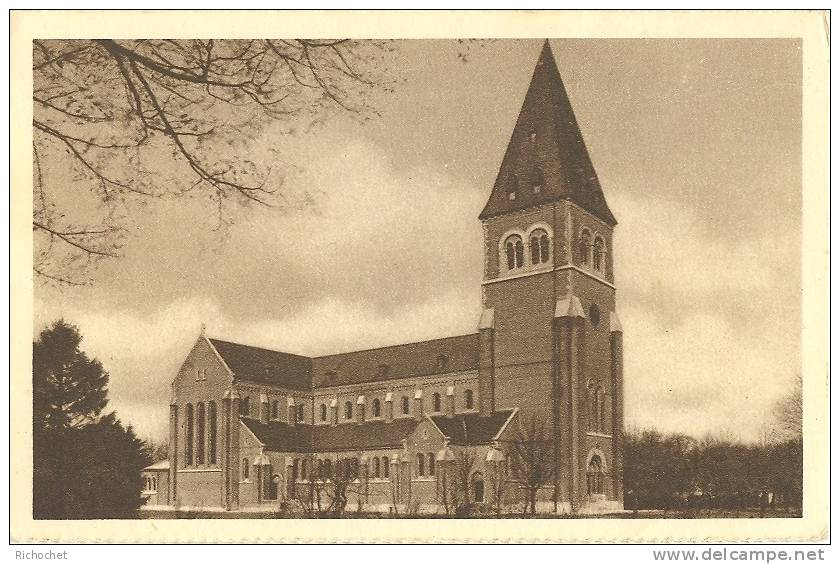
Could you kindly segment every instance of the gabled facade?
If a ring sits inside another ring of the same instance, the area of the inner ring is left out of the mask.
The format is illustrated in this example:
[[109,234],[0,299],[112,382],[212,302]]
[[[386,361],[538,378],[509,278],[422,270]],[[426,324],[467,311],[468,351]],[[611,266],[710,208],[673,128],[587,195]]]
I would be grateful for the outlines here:
[[477,331],[473,334],[313,358],[263,349],[207,337],[203,330],[173,382],[170,416],[170,453],[167,501],[170,505],[235,509],[272,506],[284,502],[314,503],[317,471],[349,463],[355,470],[348,506],[381,511],[442,511],[457,502],[516,506],[523,481],[512,474],[512,458],[523,429],[540,425],[553,453],[552,479],[539,490],[542,509],[581,512],[622,507],[621,448],[623,425],[622,333],[616,312],[612,253],[615,219],[606,202],[550,48],[546,40],[488,202],[479,217],[484,231],[484,279]]

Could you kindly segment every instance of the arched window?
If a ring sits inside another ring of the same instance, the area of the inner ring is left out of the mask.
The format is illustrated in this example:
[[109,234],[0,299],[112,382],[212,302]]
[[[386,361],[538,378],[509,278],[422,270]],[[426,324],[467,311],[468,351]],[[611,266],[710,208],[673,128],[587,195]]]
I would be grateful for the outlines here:
[[544,177],[543,173],[541,169],[537,168],[532,172],[531,180],[532,190],[534,194],[540,194],[544,185]]
[[273,474],[271,477],[268,490],[268,499],[272,500],[276,500],[278,496],[278,492],[280,487],[280,482],[281,480],[279,474]]
[[606,397],[603,388],[599,388],[597,397],[598,405],[598,429],[602,432],[606,432],[607,428],[605,404],[605,399]]
[[475,472],[472,476],[471,480],[473,501],[477,503],[484,503],[484,484],[483,475],[479,472]]
[[302,403],[297,406],[297,409],[296,416],[298,422],[303,422],[305,418],[305,408],[303,404]]
[[584,228],[581,232],[580,238],[578,244],[578,263],[585,266],[589,265],[591,237],[590,231]]
[[505,241],[505,252],[507,260],[507,264],[508,270],[511,270],[522,267],[524,263],[524,250],[522,238],[518,235],[515,234],[508,237]]
[[216,404],[213,400],[208,403],[208,448],[208,462],[211,464],[217,464],[217,409]]
[[308,471],[308,462],[306,458],[305,458],[301,460],[301,465],[300,476],[302,480],[306,480],[307,479]]
[[324,422],[325,421],[327,420],[327,408],[326,404],[321,403],[319,407],[320,417],[320,421]]
[[600,272],[604,271],[606,255],[604,240],[600,236],[596,236],[593,243],[593,266],[596,271]]
[[279,417],[279,403],[276,399],[272,402],[271,411],[271,418],[276,419],[280,418]]
[[194,410],[192,404],[187,404],[186,409],[185,432],[185,461],[188,466],[193,464],[194,426]]
[[299,476],[300,460],[296,458],[293,460],[292,471],[292,482],[294,482],[298,480]]
[[410,407],[409,398],[406,396],[402,396],[401,401],[401,408],[402,414],[406,414],[405,415],[409,414],[409,405]]
[[372,416],[375,417],[380,417],[381,415],[381,403],[379,399],[375,398],[372,403]]
[[421,453],[417,453],[416,458],[417,464],[416,468],[417,476],[425,476],[425,455]]
[[248,480],[250,476],[250,468],[249,461],[247,458],[243,458],[242,463],[242,480]]
[[380,461],[379,457],[374,457],[373,460],[373,477],[376,478],[380,478]]
[[441,397],[439,393],[435,392],[432,396],[432,407],[434,412],[440,412],[441,410]]
[[349,420],[353,418],[353,405],[351,401],[346,401],[344,407],[344,415],[345,419]]
[[587,427],[589,431],[597,431],[597,392],[595,391],[594,382],[590,379],[586,385],[587,392],[586,401],[586,405]]
[[542,229],[536,229],[531,233],[529,242],[531,261],[533,265],[547,263],[549,260],[549,237],[546,231]]
[[466,389],[464,392],[464,399],[465,409],[470,410],[474,409],[474,395],[472,389]]
[[324,462],[323,473],[323,477],[326,479],[330,479],[332,476],[332,463],[330,459],[325,459]]
[[427,454],[428,466],[428,472],[429,476],[434,476],[435,474],[435,458],[433,453],[429,453]]
[[205,456],[205,447],[206,415],[203,402],[199,402],[196,406],[196,464],[204,464]]
[[601,458],[597,455],[593,455],[589,462],[587,476],[587,487],[589,495],[604,494],[603,483],[603,479],[604,473]]
[[390,467],[389,460],[387,456],[383,456],[381,460],[382,460],[382,473],[384,478],[389,478],[390,472]]

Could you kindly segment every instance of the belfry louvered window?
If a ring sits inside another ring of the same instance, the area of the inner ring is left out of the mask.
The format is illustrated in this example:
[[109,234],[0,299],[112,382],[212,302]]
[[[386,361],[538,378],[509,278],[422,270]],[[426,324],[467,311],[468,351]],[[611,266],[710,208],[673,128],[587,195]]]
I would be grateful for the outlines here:
[[606,256],[604,240],[598,235],[594,240],[592,250],[593,266],[596,271],[601,272],[604,270]]
[[518,235],[511,235],[506,240],[504,246],[508,270],[522,267],[524,263],[524,250],[522,238]]
[[548,233],[542,229],[536,229],[531,233],[529,242],[531,259],[532,264],[536,265],[548,262],[550,257],[550,243]]
[[581,230],[580,238],[578,242],[578,263],[587,267],[590,263],[590,256],[591,234],[587,229]]

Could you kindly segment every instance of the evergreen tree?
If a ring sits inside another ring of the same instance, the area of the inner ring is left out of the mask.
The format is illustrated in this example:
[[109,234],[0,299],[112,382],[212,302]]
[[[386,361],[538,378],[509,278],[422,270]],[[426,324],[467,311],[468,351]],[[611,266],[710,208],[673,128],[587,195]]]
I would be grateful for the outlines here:
[[82,338],[77,328],[63,320],[59,320],[41,332],[39,338],[33,345],[33,393],[35,426],[41,429],[61,432],[73,428],[78,428],[94,421],[107,404],[107,387],[109,376],[99,361],[90,359],[79,348]]
[[54,519],[131,518],[141,503],[140,494],[142,488],[141,469],[150,463],[149,452],[130,427],[124,427],[113,413],[99,417],[107,403],[108,374],[97,360],[88,358],[79,348],[82,338],[75,326],[59,320],[43,331],[33,346],[33,481],[33,513],[35,518]]

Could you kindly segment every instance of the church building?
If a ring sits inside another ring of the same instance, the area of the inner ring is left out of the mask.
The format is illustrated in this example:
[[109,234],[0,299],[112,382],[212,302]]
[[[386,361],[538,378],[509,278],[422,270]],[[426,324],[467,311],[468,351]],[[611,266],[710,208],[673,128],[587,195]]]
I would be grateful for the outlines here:
[[608,206],[547,40],[543,47],[494,185],[479,219],[483,227],[484,274],[481,289],[482,303],[474,333],[313,358],[255,347],[201,334],[172,382],[168,463],[156,468],[160,478],[150,482],[157,504],[219,511],[280,510],[312,514],[340,506],[344,511],[434,514],[452,513],[467,505],[473,512],[520,511],[534,489],[537,511],[589,513],[614,511],[623,508],[622,463],[623,404],[622,331],[616,312],[613,260],[613,231],[617,222]]

